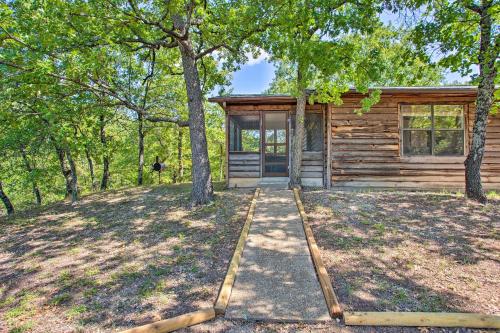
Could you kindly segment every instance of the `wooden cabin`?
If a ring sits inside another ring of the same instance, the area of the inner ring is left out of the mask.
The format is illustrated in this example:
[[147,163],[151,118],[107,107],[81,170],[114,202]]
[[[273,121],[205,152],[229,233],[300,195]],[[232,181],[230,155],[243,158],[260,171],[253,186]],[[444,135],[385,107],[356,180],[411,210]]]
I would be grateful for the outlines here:
[[[305,129],[301,178],[303,186],[326,187],[441,188],[464,189],[464,162],[471,142],[477,88],[470,86],[451,87],[393,87],[381,88],[382,94],[379,102],[367,113],[359,115],[354,112],[360,108],[361,94],[351,91],[343,94],[343,105],[325,104],[315,104],[306,106]],[[228,187],[252,187],[267,183],[286,183],[289,175],[290,157],[290,144],[293,139],[293,131],[295,119],[295,98],[284,95],[232,95],[208,99],[217,103],[226,111],[226,179]],[[481,174],[485,188],[500,189],[500,114],[489,116],[485,153]]]

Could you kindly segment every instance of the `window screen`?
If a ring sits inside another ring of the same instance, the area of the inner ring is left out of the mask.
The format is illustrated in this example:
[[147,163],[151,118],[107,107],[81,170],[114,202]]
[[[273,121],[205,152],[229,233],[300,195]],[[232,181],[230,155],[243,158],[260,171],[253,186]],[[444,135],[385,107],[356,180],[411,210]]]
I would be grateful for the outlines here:
[[[323,121],[323,117],[321,113],[305,113],[304,132],[303,151],[323,151],[324,137]],[[295,115],[291,116],[292,121],[291,125],[292,131],[292,138],[294,134],[295,122]]]
[[464,128],[463,105],[401,105],[403,155],[421,155],[454,156],[464,154]]
[[260,152],[260,117],[251,115],[249,116],[229,116],[229,150],[235,152]]
[[310,113],[305,115],[305,134],[303,146],[303,151],[323,151],[323,143],[324,139],[322,121],[322,114],[318,113]]

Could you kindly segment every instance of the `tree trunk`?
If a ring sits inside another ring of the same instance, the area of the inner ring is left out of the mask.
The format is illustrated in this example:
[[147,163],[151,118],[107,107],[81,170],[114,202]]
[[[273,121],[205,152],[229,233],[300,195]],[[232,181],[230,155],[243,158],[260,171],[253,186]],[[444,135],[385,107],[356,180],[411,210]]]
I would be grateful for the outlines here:
[[210,165],[208,154],[205,126],[205,118],[203,104],[203,99],[197,67],[190,39],[180,42],[180,49],[188,99],[189,119],[190,137],[192,157],[192,191],[191,198],[192,204],[196,205],[205,204],[213,200],[213,187],[211,178]]
[[89,150],[87,146],[85,149],[85,152],[88,164],[91,180],[91,190],[94,192],[97,186],[95,179],[93,161]]
[[184,169],[182,152],[183,146],[183,132],[181,126],[180,128],[179,126],[178,131],[177,160],[178,160],[177,171],[177,182],[181,183],[183,179],[184,173]]
[[225,161],[224,145],[222,144],[220,144],[220,164],[219,177],[219,181],[222,181],[224,178],[224,167],[225,166],[224,159]]
[[70,174],[71,198],[72,203],[78,201],[78,183],[76,165],[71,155],[71,152],[69,148],[66,148],[65,151],[67,160],[70,167]]
[[105,190],[108,188],[109,174],[109,159],[107,143],[107,139],[105,129],[105,121],[104,116],[100,115],[100,140],[104,150],[103,161],[103,171],[100,188],[101,190]]
[[289,185],[291,188],[296,187],[301,185],[301,181],[300,177],[302,157],[304,134],[305,111],[307,95],[306,94],[306,90],[303,86],[301,70],[299,65],[297,76],[297,81],[299,89],[299,94],[297,97],[296,113],[294,133],[292,140],[290,177]]
[[7,215],[11,215],[15,212],[14,207],[5,192],[4,192],[2,183],[0,180],[0,198],[2,201],[7,211]]
[[38,186],[36,182],[33,178],[32,171],[33,173],[33,168],[30,163],[29,161],[25,150],[24,147],[21,147],[21,154],[27,171],[30,175],[32,184],[33,195],[34,194],[36,202],[37,205],[40,206],[42,202],[41,193]]
[[144,160],[144,137],[143,126],[144,122],[143,119],[143,115],[140,113],[138,113],[138,176],[137,181],[138,185],[143,185],[143,180]]
[[491,16],[484,8],[481,12],[480,25],[481,34],[479,56],[479,76],[480,80],[476,102],[476,112],[473,130],[472,142],[469,153],[464,163],[465,167],[466,195],[469,198],[486,204],[487,199],[482,187],[480,170],[484,154],[486,137],[486,130],[489,112],[492,106],[495,87],[494,82],[496,75],[495,62],[498,55],[498,50],[496,50],[495,41],[492,42],[492,25]]
[[67,168],[65,155],[65,151],[61,148],[59,146],[55,145],[56,153],[58,157],[59,162],[61,171],[65,179],[65,180],[66,189],[65,198],[67,198],[72,195],[71,194],[72,189],[71,182],[71,176],[70,178],[71,171]]

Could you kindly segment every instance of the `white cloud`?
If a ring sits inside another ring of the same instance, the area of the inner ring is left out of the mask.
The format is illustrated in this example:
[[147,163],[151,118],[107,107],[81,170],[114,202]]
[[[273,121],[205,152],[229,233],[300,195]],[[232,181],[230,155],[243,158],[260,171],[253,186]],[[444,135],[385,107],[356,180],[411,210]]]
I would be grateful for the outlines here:
[[263,50],[259,50],[260,52],[259,54],[255,59],[251,52],[246,52],[246,55],[248,60],[245,64],[245,65],[252,66],[260,63],[269,59],[269,54]]

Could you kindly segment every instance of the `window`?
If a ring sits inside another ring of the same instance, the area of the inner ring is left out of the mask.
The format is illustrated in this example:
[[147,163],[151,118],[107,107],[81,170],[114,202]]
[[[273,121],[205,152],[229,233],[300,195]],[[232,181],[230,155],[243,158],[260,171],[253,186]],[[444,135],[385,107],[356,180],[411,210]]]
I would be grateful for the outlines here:
[[229,150],[235,152],[260,152],[260,119],[258,115],[252,116],[229,116]]
[[401,105],[402,129],[402,135],[403,155],[422,155],[451,156],[464,155],[464,126],[463,105]]
[[318,113],[308,113],[305,117],[305,133],[303,145],[303,151],[323,151],[324,133],[322,123],[322,114]]
[[[305,113],[304,132],[303,151],[323,151],[324,138],[323,121],[323,115],[320,113]],[[291,118],[292,137],[294,136],[295,120],[295,115],[292,115]]]

